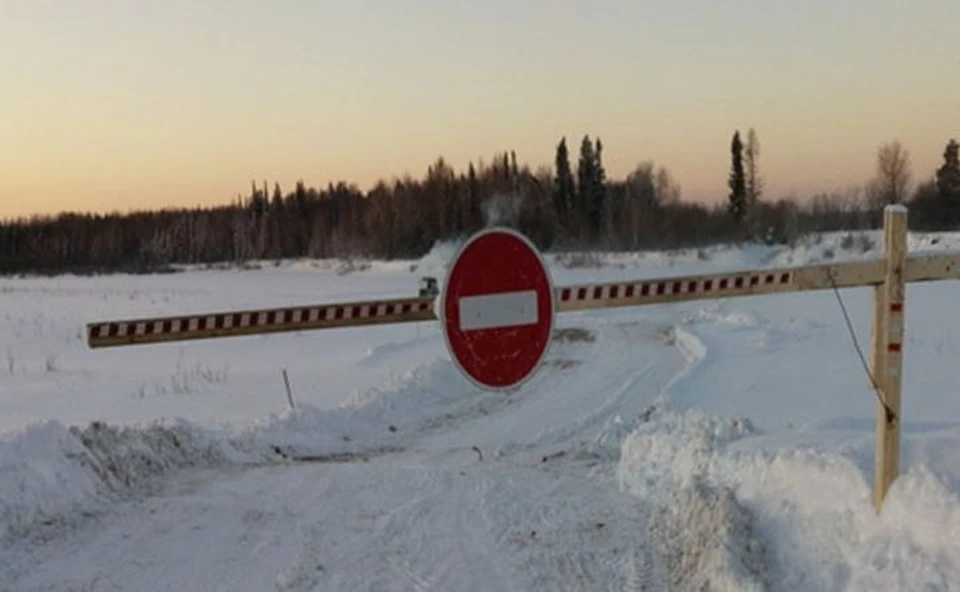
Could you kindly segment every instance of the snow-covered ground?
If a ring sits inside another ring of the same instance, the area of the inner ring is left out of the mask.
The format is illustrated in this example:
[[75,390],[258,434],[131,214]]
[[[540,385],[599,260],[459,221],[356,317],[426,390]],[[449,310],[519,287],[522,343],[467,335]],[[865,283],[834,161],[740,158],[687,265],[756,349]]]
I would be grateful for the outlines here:
[[[351,265],[322,261],[267,263],[257,270],[195,269],[167,275],[0,279],[0,589],[7,590],[853,590],[944,590],[960,588],[960,393],[956,361],[960,355],[960,281],[909,285],[906,318],[902,472],[878,517],[871,502],[876,403],[832,291],[561,314],[553,347],[538,375],[515,394],[484,393],[457,374],[435,322],[88,350],[83,326],[97,320],[415,295],[421,275],[441,277],[455,246],[442,244],[421,261]],[[556,285],[876,256],[878,235],[837,233],[797,246],[593,256],[548,255]],[[842,290],[863,347],[869,348],[869,290]],[[912,235],[911,250],[960,250],[959,235]],[[281,371],[287,370],[297,407],[289,410]]]

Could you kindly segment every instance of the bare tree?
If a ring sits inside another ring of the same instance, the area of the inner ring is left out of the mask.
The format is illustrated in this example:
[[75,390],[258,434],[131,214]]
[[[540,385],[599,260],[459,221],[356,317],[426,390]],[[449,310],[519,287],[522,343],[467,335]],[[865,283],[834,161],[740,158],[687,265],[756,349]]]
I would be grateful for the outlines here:
[[878,150],[877,163],[877,175],[873,188],[875,204],[880,205],[903,203],[908,198],[908,188],[911,180],[910,159],[908,152],[897,139],[890,143],[882,145]]

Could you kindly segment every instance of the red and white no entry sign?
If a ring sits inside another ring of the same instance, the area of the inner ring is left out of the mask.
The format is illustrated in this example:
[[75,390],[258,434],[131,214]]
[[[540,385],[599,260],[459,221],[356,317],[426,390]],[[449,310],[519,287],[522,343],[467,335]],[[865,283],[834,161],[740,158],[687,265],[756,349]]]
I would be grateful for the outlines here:
[[456,365],[475,384],[489,390],[505,390],[517,387],[531,376],[541,363],[550,343],[555,317],[554,290],[548,269],[534,245],[524,235],[508,229],[494,228],[477,233],[461,248],[447,273],[440,299],[440,317],[447,346]]

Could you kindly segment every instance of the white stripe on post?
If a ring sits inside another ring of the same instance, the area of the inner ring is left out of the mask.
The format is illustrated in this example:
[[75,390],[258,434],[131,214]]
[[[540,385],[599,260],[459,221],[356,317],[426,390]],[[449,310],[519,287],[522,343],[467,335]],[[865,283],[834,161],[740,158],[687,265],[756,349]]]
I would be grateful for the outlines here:
[[535,324],[538,319],[537,294],[535,290],[465,297],[459,299],[460,327],[462,331],[478,330]]

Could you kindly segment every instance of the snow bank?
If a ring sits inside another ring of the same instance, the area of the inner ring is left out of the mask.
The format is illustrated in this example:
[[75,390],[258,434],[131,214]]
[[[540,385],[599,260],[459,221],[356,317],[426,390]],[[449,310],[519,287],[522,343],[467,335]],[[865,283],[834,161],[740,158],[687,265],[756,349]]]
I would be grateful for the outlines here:
[[714,489],[699,482],[672,493],[668,502],[661,504],[651,520],[652,528],[665,550],[663,559],[672,585],[678,590],[703,590],[758,591],[766,589],[765,549],[754,533],[754,519],[737,500],[729,488]]
[[492,396],[477,395],[475,389],[465,384],[449,361],[441,360],[415,367],[383,387],[355,393],[342,407],[333,409],[321,409],[305,406],[240,426],[209,429],[178,419],[121,428],[95,421],[84,428],[68,427],[54,421],[30,427],[0,443],[0,537],[22,535],[39,526],[60,524],[100,511],[118,499],[148,492],[161,482],[157,479],[178,469],[223,467],[303,460],[322,461],[383,453],[400,449],[413,433],[443,425],[458,416],[480,413]]
[[443,424],[458,414],[469,414],[474,406],[482,404],[491,397],[466,384],[449,361],[443,359],[422,365],[394,378],[383,387],[354,392],[338,409],[317,409],[307,406],[249,424],[239,435],[249,448],[272,447],[291,457],[312,457],[336,454],[367,455],[401,448],[413,433]]
[[[638,426],[625,440],[617,473],[621,487],[663,505],[661,527],[680,550],[680,562],[695,562],[697,577],[733,582],[730,589],[740,589],[748,582],[767,582],[774,590],[894,590],[943,589],[960,580],[960,542],[951,534],[960,530],[960,499],[934,472],[923,466],[909,471],[894,483],[881,516],[874,515],[871,479],[858,465],[856,450],[836,451],[794,446],[760,434],[747,420],[720,419],[695,411],[677,412],[667,411]],[[705,516],[704,508],[725,507]]]
[[54,525],[102,510],[110,502],[149,487],[155,478],[172,469],[211,466],[267,460],[272,455],[265,449],[258,453],[233,444],[225,437],[181,421],[156,423],[145,427],[118,428],[94,422],[85,428],[67,428],[58,422],[51,421],[29,427],[9,440],[0,442],[0,537],[28,533],[33,527]]

